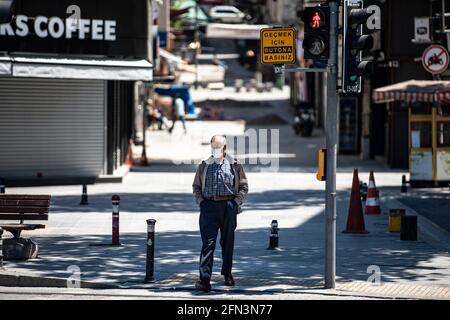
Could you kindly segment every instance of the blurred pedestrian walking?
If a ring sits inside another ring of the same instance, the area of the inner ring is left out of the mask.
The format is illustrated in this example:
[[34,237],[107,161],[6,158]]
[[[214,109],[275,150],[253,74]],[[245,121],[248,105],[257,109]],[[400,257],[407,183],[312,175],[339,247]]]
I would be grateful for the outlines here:
[[172,133],[173,130],[177,121],[180,120],[183,126],[184,132],[185,135],[187,132],[185,121],[185,105],[184,101],[179,93],[177,93],[173,101],[172,112],[172,120],[173,122],[171,128],[169,129],[169,133]]

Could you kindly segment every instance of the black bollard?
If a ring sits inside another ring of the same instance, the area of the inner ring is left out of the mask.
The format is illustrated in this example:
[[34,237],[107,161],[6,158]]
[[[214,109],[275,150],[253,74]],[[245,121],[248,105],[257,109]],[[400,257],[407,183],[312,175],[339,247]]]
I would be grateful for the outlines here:
[[3,238],[2,240],[3,232],[4,232],[2,228],[0,226],[0,269],[4,268],[3,267]]
[[365,183],[362,181],[360,181],[360,186],[359,184],[361,199],[361,201],[365,203],[367,199],[367,195],[368,189],[367,183]]
[[6,183],[4,178],[0,178],[0,194],[5,194]]
[[154,259],[155,237],[155,228],[156,220],[152,219],[148,219],[150,220],[147,220],[147,232],[148,230],[147,239],[147,255],[146,272],[145,283],[151,283],[155,281],[154,276]]
[[408,192],[407,189],[406,177],[407,176],[403,175],[402,178],[401,193],[406,193]]
[[120,197],[117,195],[113,195],[112,198],[112,245],[115,246],[120,246],[120,240],[119,217],[119,213]]
[[417,239],[417,216],[402,216],[401,219],[400,238],[401,240],[412,241],[416,241]]
[[278,232],[279,230],[278,226],[278,222],[277,220],[273,220],[271,224],[271,231],[270,235],[269,244],[268,250],[275,250],[279,245],[279,236]]
[[362,191],[361,194],[363,202],[365,203],[367,199],[368,188],[367,183],[363,183],[362,187]]
[[88,205],[88,200],[87,185],[83,184],[82,189],[82,193],[80,205]]

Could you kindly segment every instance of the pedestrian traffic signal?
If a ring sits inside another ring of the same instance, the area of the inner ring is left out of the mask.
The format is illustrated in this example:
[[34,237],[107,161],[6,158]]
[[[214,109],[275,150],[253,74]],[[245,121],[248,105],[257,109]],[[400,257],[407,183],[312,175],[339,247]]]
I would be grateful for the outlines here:
[[10,22],[12,17],[11,12],[12,7],[14,0],[0,0],[0,24],[6,23]]
[[330,9],[328,6],[321,5],[321,6],[311,7],[305,8],[302,18],[304,25],[304,37],[303,46],[305,59],[311,59],[317,61],[326,61],[329,57],[330,33],[329,35]]
[[363,26],[371,16],[371,13],[366,9],[362,8],[362,2],[358,2],[347,0],[344,3],[344,29],[343,58],[343,64],[342,68],[343,76],[343,84],[342,88],[344,93],[357,93],[361,92],[361,77],[373,73],[373,63],[369,61],[363,61],[362,52],[373,48],[374,43],[372,35],[363,34]]

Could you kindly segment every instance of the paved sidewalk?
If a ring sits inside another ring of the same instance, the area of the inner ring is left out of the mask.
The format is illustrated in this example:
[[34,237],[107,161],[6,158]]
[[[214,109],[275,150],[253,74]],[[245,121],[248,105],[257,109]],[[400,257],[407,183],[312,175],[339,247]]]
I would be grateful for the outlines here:
[[[75,265],[82,270],[82,280],[103,283],[114,283],[130,288],[140,288],[145,275],[146,218],[157,218],[156,255],[156,286],[167,288],[191,288],[196,277],[200,240],[198,228],[198,211],[192,199],[190,185],[193,174],[185,172],[131,172],[123,185],[96,185],[89,188],[89,207],[78,206],[81,188],[77,186],[8,189],[9,193],[52,193],[53,201],[49,224],[46,230],[30,233],[39,243],[41,252],[39,259],[22,262],[6,262],[7,271],[29,272],[42,276],[67,278],[70,274],[68,268]],[[311,284],[314,289],[320,287],[323,276],[324,252],[323,184],[314,180],[314,175],[306,172],[263,173],[251,172],[249,176],[251,187],[251,193],[243,214],[239,216],[236,244],[234,269],[238,285],[235,290],[266,292],[270,290],[287,291],[308,288],[305,283]],[[338,174],[339,187],[338,200],[338,258],[337,265],[338,283],[345,284],[354,281],[366,281],[371,274],[368,270],[369,266],[375,265],[381,267],[381,283],[433,287],[432,294],[441,287],[450,287],[449,253],[433,247],[421,239],[416,242],[401,242],[397,234],[390,234],[387,230],[387,213],[374,217],[366,217],[366,225],[371,234],[362,236],[342,234],[346,220],[351,172]],[[110,198],[113,193],[121,194],[121,247],[97,246],[111,242],[111,205]],[[280,251],[268,251],[269,226],[272,219],[278,219],[280,228]],[[394,186],[401,174],[379,173],[378,185]],[[213,281],[217,288],[222,290],[220,274],[215,273]],[[220,263],[220,246],[216,253],[216,271]],[[368,176],[368,172],[362,172],[361,177]]]
[[[114,284],[124,288],[161,290],[181,292],[191,291],[196,278],[201,244],[198,225],[198,209],[193,200],[191,186],[196,165],[174,165],[173,160],[195,163],[209,153],[209,139],[213,134],[221,133],[241,135],[249,127],[241,121],[222,122],[188,122],[188,136],[176,130],[171,137],[165,132],[149,132],[149,150],[152,166],[145,168],[136,167],[125,179],[123,184],[101,184],[89,186],[89,206],[80,206],[81,186],[40,187],[30,188],[8,188],[7,193],[52,194],[52,204],[47,229],[23,234],[34,237],[40,246],[40,258],[24,262],[5,262],[8,272],[30,273],[42,277],[66,278],[72,275],[67,269],[76,266],[81,269],[81,280],[104,284]],[[315,179],[317,149],[323,145],[323,138],[320,132],[310,139],[295,137],[289,125],[280,126],[280,152],[270,156],[280,160],[279,171],[261,170],[261,166],[246,166],[250,183],[250,194],[243,213],[239,216],[236,237],[234,272],[238,286],[230,291],[222,286],[222,279],[218,273],[214,273],[213,284],[220,294],[270,295],[278,298],[290,293],[319,290],[318,295],[329,294],[321,289],[324,272],[324,184]],[[360,161],[354,157],[340,157],[337,181],[337,258],[338,290],[332,295],[351,294],[363,296],[417,298],[449,298],[446,289],[450,287],[450,256],[448,251],[428,242],[424,234],[419,234],[419,242],[399,241],[399,235],[388,233],[388,220],[389,198],[399,197],[399,188],[403,172],[389,170],[374,161]],[[379,216],[365,216],[368,235],[352,235],[340,233],[345,229],[352,176],[354,166],[360,168],[360,179],[367,182],[370,170],[374,169],[377,185],[381,189],[383,214]],[[146,255],[146,221],[149,217],[157,220],[155,272],[157,284],[144,286]],[[111,197],[114,193],[121,196],[120,212],[121,247],[106,246],[111,242]],[[270,226],[272,219],[278,220],[280,228],[280,251],[267,251]],[[375,267],[380,269],[382,286],[367,285],[367,281]],[[220,270],[220,246],[217,246],[215,270]]]

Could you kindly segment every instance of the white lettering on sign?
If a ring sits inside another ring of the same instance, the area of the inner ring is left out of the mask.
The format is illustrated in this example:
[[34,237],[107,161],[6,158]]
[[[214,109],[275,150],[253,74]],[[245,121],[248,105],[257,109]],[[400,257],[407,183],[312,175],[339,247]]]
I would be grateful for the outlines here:
[[78,27],[79,21],[77,23],[77,27],[74,27],[74,21],[70,18],[68,19],[66,19],[66,36],[65,34],[66,39],[72,39],[72,34],[76,31]]
[[116,21],[105,20],[105,40],[111,41],[115,41],[116,39]]
[[56,39],[58,39],[62,37],[64,33],[65,29],[64,28],[64,23],[60,18],[54,17],[49,20],[48,29],[51,36],[52,37]]
[[48,31],[45,29],[43,29],[41,28],[43,23],[48,24],[48,18],[46,17],[38,16],[35,21],[34,27],[36,35],[41,38],[45,38],[48,37]]
[[360,87],[357,83],[356,85],[350,85],[346,86],[346,91],[344,92],[355,93],[359,93],[360,91]]
[[10,23],[0,24],[0,36],[11,36],[26,37],[34,34],[40,38],[51,38],[58,39],[62,38],[71,39],[77,36],[80,40],[89,39],[99,41],[115,41],[117,38],[116,34],[117,22],[113,20],[85,19],[80,19],[78,22],[78,28],[74,28],[74,18],[63,19],[58,17],[52,17],[38,16],[34,20],[24,15],[17,15],[15,21],[14,26]]
[[90,22],[90,20],[84,19],[80,19],[79,22],[79,30],[78,35],[79,39],[85,39],[86,34],[89,32]]
[[101,20],[92,20],[92,39],[97,40],[103,40],[103,21]]
[[11,26],[12,25],[7,24],[3,24],[1,25],[0,26],[0,35],[3,35],[14,36],[14,32]]
[[24,37],[28,35],[29,31],[29,28],[26,22],[27,22],[27,17],[23,16],[18,16],[16,19],[16,27],[17,25],[16,35],[20,37]]

